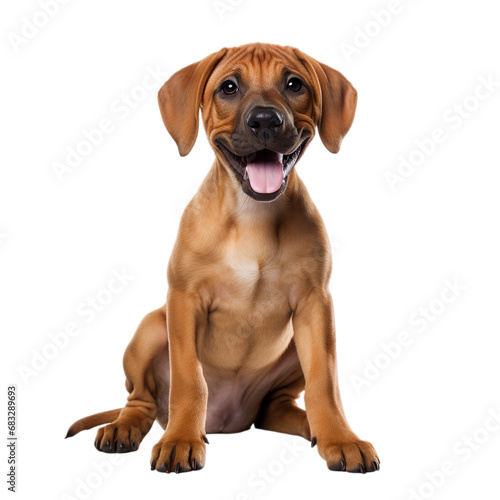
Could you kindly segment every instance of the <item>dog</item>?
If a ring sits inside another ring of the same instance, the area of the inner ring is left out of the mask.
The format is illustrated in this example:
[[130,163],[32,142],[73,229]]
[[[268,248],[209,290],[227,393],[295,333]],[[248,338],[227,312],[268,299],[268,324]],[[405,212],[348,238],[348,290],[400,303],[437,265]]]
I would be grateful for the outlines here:
[[[349,426],[342,407],[337,376],[336,347],[333,305],[328,286],[332,268],[331,250],[324,223],[294,167],[301,158],[317,130],[326,149],[337,154],[342,140],[352,125],[358,93],[342,74],[292,47],[258,43],[224,49],[175,73],[160,89],[158,99],[163,121],[183,157],[191,151],[197,138],[200,111],[207,136],[216,158],[202,185],[182,215],[177,239],[168,265],[168,290],[166,304],[144,317],[123,356],[128,398],[125,407],[83,418],[71,426],[66,437],[101,424],[94,445],[101,452],[120,453],[136,450],[156,419],[166,432],[152,450],[151,469],[161,472],[182,472],[199,470],[205,465],[207,433],[233,433],[255,428],[301,436],[315,444],[330,470],[364,473],[379,470],[381,464],[373,445],[359,439]],[[295,402],[304,389],[305,412]]]

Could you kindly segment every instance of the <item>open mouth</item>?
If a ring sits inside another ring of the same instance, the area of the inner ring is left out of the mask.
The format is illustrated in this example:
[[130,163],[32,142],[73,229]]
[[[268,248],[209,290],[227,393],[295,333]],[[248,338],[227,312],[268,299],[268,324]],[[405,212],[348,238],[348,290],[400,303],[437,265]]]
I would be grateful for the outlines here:
[[219,146],[242,184],[244,191],[255,199],[261,201],[271,201],[276,198],[285,190],[288,176],[300,155],[306,142],[305,139],[296,150],[289,154],[284,154],[267,149],[263,149],[246,156],[239,156],[233,153],[226,147],[219,142]]

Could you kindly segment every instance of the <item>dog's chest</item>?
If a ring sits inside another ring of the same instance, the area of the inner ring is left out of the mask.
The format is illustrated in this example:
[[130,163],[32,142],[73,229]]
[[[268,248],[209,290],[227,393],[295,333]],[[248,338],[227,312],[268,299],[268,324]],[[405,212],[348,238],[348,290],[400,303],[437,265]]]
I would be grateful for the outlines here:
[[289,345],[291,333],[290,326],[291,312],[289,304],[289,291],[282,279],[283,270],[279,259],[262,260],[255,258],[244,257],[244,252],[237,252],[228,255],[226,260],[218,267],[212,290],[212,296],[205,333],[203,337],[203,345],[200,349],[202,360],[210,365],[220,368],[238,371],[244,366],[260,369],[277,359]]
[[288,284],[284,282],[285,271],[283,262],[279,252],[268,243],[264,244],[255,241],[246,243],[239,241],[225,246],[224,257],[218,266],[214,284],[212,299],[213,308],[226,315],[227,320],[231,318],[237,321],[244,321],[256,325],[268,317],[285,319],[285,315],[289,313],[288,298]]
[[226,291],[229,290],[242,298],[249,296],[253,297],[271,288],[279,286],[279,279],[281,267],[281,263],[278,254],[272,245],[249,241],[247,243],[240,241],[227,243],[224,250],[224,258],[221,264],[222,275],[224,279],[221,287]]
[[239,290],[243,294],[249,293],[252,294],[255,288],[264,277],[269,277],[270,269],[265,267],[261,262],[258,256],[245,252],[245,248],[239,248],[235,246],[227,246],[225,253],[225,257],[222,265],[223,273],[231,288]]

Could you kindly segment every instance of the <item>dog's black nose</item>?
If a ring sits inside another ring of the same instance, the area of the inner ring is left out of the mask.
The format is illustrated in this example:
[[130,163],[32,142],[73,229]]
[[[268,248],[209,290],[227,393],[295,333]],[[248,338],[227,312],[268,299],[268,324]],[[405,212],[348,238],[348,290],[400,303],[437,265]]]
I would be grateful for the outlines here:
[[276,129],[283,125],[283,115],[275,109],[271,108],[262,108],[255,108],[248,114],[246,122],[248,126],[257,136],[257,137],[266,142],[276,134]]

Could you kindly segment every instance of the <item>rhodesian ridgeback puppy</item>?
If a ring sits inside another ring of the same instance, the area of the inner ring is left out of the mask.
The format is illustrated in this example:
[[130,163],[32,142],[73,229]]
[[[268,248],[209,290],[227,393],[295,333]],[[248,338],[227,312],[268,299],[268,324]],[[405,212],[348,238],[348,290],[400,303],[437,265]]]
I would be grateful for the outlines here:
[[[378,470],[380,462],[372,445],[359,439],[349,426],[342,407],[338,386],[333,305],[328,286],[331,272],[331,250],[324,223],[294,167],[317,131],[327,150],[336,154],[353,121],[358,93],[343,75],[296,49],[261,43],[223,49],[175,73],[159,90],[159,104],[164,123],[183,157],[191,151],[197,138],[200,111],[207,136],[216,158],[199,190],[184,212],[168,269],[168,291],[166,305],[144,317],[123,357],[128,397],[125,407],[81,419],[70,427],[68,437],[97,425],[108,424],[98,430],[95,445],[98,450],[109,453],[135,451],[155,420],[166,430],[152,451],[151,468],[161,472],[201,470],[205,463],[206,433],[232,433],[257,428],[302,436],[316,446],[330,470],[365,472]],[[305,411],[296,406],[296,398],[305,390]]]

